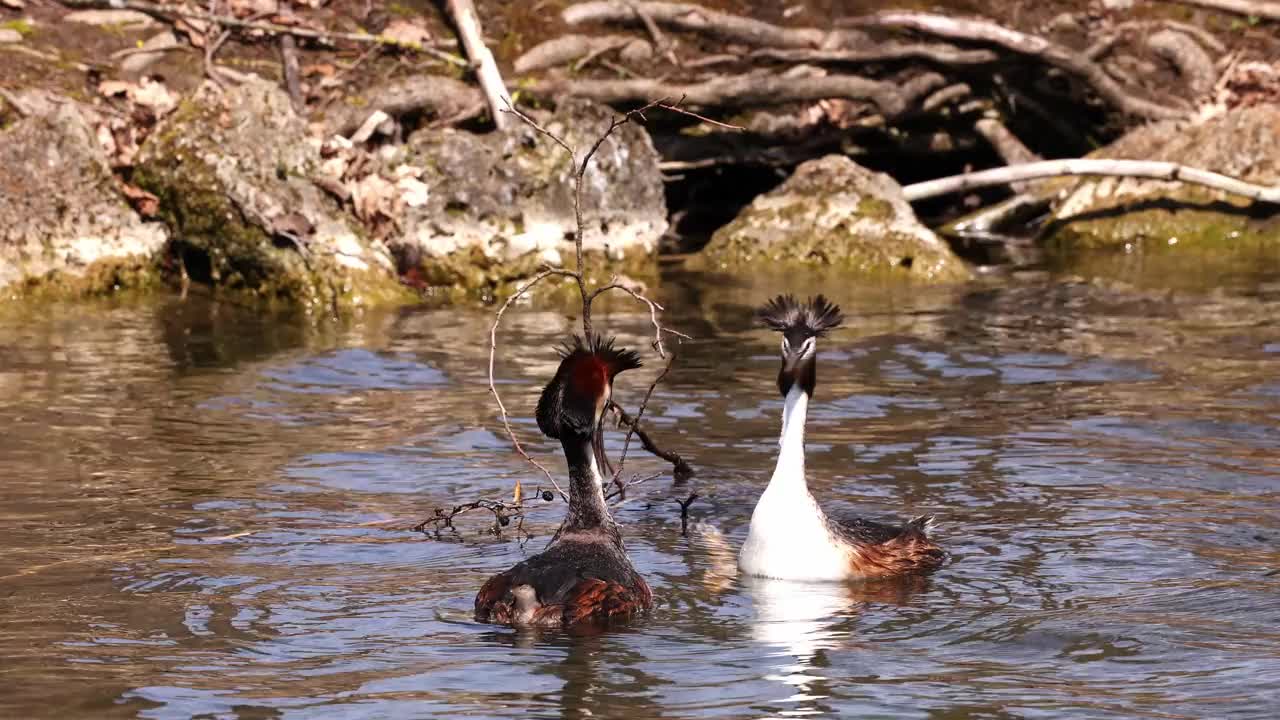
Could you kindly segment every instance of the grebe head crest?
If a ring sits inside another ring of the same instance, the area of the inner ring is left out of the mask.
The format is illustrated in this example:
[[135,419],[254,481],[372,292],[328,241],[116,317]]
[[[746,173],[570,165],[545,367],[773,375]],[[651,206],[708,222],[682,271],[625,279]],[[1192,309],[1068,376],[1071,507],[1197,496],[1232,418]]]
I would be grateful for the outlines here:
[[784,398],[794,385],[798,384],[805,393],[812,396],[816,383],[815,357],[816,353],[816,339],[842,323],[843,316],[838,306],[833,304],[820,294],[801,303],[794,296],[787,294],[775,297],[757,311],[757,317],[761,323],[771,329],[782,333],[782,365],[778,379],[778,387]]
[[592,437],[600,423],[604,408],[611,396],[613,380],[618,373],[640,367],[642,363],[638,354],[634,351],[614,347],[613,340],[594,333],[589,343],[576,334],[558,350],[562,360],[555,376],[544,389],[537,406],[536,415],[538,426],[546,436],[559,440],[564,434]]

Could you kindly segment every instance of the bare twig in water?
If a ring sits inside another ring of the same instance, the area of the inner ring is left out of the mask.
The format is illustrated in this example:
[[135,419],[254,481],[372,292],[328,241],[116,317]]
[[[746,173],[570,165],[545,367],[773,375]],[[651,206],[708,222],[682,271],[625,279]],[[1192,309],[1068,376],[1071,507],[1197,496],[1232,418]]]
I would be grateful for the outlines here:
[[678,482],[682,482],[694,476],[695,472],[691,465],[678,453],[658,447],[647,433],[622,407],[612,402],[610,406],[618,414],[619,420],[622,424],[634,429],[635,435],[640,440],[643,449],[673,465],[673,477]]
[[[591,318],[592,301],[606,290],[620,289],[648,307],[655,330],[654,349],[665,358],[666,352],[662,342],[662,335],[664,331],[684,338],[689,336],[663,328],[656,313],[662,307],[639,292],[614,281],[592,292],[588,292],[584,271],[583,246],[585,231],[581,202],[583,179],[590,160],[615,130],[653,107],[666,107],[663,100],[656,100],[616,118],[579,161],[577,151],[562,139],[510,104],[505,110],[557,144],[569,154],[574,178],[575,244],[576,270],[546,267],[520,288],[499,307],[490,330],[489,388],[499,406],[504,426],[516,450],[528,461],[540,470],[564,498],[568,498],[546,467],[528,455],[511,428],[508,413],[497,389],[494,377],[494,369],[497,345],[496,334],[503,314],[512,303],[540,281],[554,275],[574,279],[582,302],[582,322],[584,335],[589,342],[593,333]],[[635,422],[631,422],[634,432],[640,435],[645,449],[656,448]],[[515,490],[517,499],[520,494],[520,485],[518,481]],[[678,465],[675,470],[678,478],[682,473]],[[653,391],[651,386],[645,402]],[[666,453],[678,459],[678,454]],[[658,380],[666,375],[665,370]]]
[[[491,529],[492,534],[497,535],[501,534],[503,528],[508,527],[512,520],[516,521],[516,533],[529,537],[529,533],[525,530],[523,525],[527,509],[522,502],[510,503],[498,500],[480,499],[471,502],[455,505],[448,509],[442,508],[435,508],[432,516],[422,521],[413,527],[413,531],[428,534],[439,540],[444,529],[456,531],[453,521],[455,517],[476,510],[486,510],[494,515],[494,523]],[[548,492],[538,494],[544,500],[550,501],[555,497]]]
[[636,420],[628,425],[628,431],[625,437],[623,449],[619,459],[617,467],[612,477],[614,484],[618,483],[623,470],[633,435],[635,434],[649,402],[658,384],[662,382],[670,371],[675,359],[675,355],[673,352],[668,358],[666,364],[661,372],[650,385],[637,411]]
[[983,187],[1062,176],[1093,176],[1132,177],[1181,182],[1200,185],[1265,203],[1280,205],[1280,186],[1272,187],[1257,185],[1216,173],[1170,162],[1109,159],[1069,159],[1036,162],[993,169],[947,177],[909,185],[902,189],[908,202]]
[[682,536],[687,536],[688,520],[688,511],[691,504],[700,496],[696,493],[692,493],[683,501],[676,501],[680,508],[681,516],[681,532]]
[[[490,330],[490,346],[488,370],[489,389],[499,407],[503,423],[516,451],[530,463],[539,469],[565,500],[569,497],[558,484],[548,469],[525,451],[511,427],[507,410],[496,387],[494,376],[494,369],[497,344],[496,335],[502,316],[511,304],[540,281],[554,274],[573,274],[566,271],[558,272],[549,268],[542,271],[521,287],[505,301],[495,314],[495,318]],[[520,493],[520,484],[517,480],[516,493]]]

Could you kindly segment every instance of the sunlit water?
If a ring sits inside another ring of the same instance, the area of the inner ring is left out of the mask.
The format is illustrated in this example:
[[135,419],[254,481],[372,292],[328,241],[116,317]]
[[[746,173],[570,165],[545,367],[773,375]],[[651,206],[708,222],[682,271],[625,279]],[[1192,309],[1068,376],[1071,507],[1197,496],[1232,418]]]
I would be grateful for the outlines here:
[[[775,387],[777,337],[751,326],[749,309],[769,292],[715,281],[663,287],[674,325],[694,336],[647,410],[655,437],[691,459],[699,475],[683,485],[664,475],[635,488],[619,510],[631,555],[654,589],[657,606],[647,619],[603,635],[525,634],[472,621],[471,598],[485,578],[543,547],[564,505],[535,501],[524,524],[534,537],[523,545],[509,527],[496,538],[484,512],[464,516],[437,541],[411,529],[436,508],[481,497],[508,498],[517,478],[536,488],[540,477],[510,451],[485,382],[488,316],[480,311],[406,311],[320,327],[192,301],[54,307],[0,317],[0,717],[187,718],[701,717],[1126,718],[1274,717],[1280,688],[1280,285],[1255,283],[1225,292],[1155,292],[1048,280],[938,291],[836,292],[851,320],[820,345],[819,383],[808,434],[810,484],[828,506],[886,519],[933,512],[952,560],[929,580],[844,586],[787,585],[735,577],[734,559],[755,499],[770,475],[781,406]],[[563,465],[530,419],[537,392],[557,363],[552,348],[575,322],[562,312],[524,310],[509,313],[497,370],[517,433],[558,473]],[[630,346],[648,348],[649,315],[623,307],[596,319]],[[616,394],[633,407],[662,362],[649,354],[646,369],[620,377]],[[690,534],[682,537],[677,501],[696,491]],[[663,470],[660,461],[632,454],[626,476]],[[615,459],[623,438],[608,439]]]

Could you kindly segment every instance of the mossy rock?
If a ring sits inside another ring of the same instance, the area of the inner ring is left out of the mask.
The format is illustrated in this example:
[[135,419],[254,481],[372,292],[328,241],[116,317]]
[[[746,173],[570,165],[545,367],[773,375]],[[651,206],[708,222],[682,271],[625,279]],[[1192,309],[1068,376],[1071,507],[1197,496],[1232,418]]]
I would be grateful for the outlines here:
[[30,113],[0,133],[0,298],[34,297],[63,298],[108,294],[129,289],[152,288],[159,284],[154,261],[167,239],[163,224],[143,222],[122,198],[91,125],[92,112],[69,99],[35,91],[19,94],[17,99]]
[[[1181,256],[1202,265],[1196,272],[1212,267],[1226,274],[1253,266],[1280,267],[1280,214],[1274,208],[1201,186],[1155,180],[1119,178],[1071,178],[1043,184],[1036,192],[1055,197],[1053,216],[1041,238],[1056,264],[1068,270],[1077,262],[1095,269],[1108,267],[1110,257],[1128,268],[1136,255],[1154,259]],[[1262,105],[1231,110],[1193,123],[1163,122],[1144,125],[1090,156],[1098,158],[1155,160],[1179,163],[1228,175],[1261,185],[1280,185],[1280,153],[1276,150],[1280,132],[1280,106]],[[1176,263],[1160,265],[1176,272]]]
[[318,148],[307,138],[305,122],[293,112],[286,94],[268,81],[252,79],[218,96],[208,85],[187,100],[154,132],[142,150],[134,181],[159,197],[162,215],[174,235],[170,265],[175,273],[184,270],[193,281],[209,283],[218,291],[270,305],[341,310],[414,301],[415,295],[400,283],[390,256],[382,244],[368,239],[331,200],[307,179],[319,162]]
[[[391,159],[382,171],[389,177],[401,163],[420,170],[421,181],[431,189],[426,203],[409,209],[387,241],[407,282],[432,295],[458,299],[502,297],[546,265],[573,266],[575,250],[574,168],[569,154],[559,145],[524,124],[483,135],[451,128],[418,131],[410,138],[405,152]],[[604,283],[615,273],[637,278],[656,275],[655,259],[658,241],[669,225],[658,155],[644,129],[634,123],[616,128],[594,155],[583,180],[584,253],[587,267]],[[606,107],[577,100],[563,102],[553,115],[539,114],[538,122],[576,149],[580,157],[605,133],[616,114]]]
[[887,175],[871,172],[843,156],[833,155],[801,164],[787,181],[770,193],[759,196],[730,223],[716,231],[707,247],[690,263],[693,268],[749,271],[753,268],[773,269],[781,265],[830,268],[865,278],[906,280],[933,283],[964,281],[973,277],[965,264],[937,235],[919,223],[897,184]]

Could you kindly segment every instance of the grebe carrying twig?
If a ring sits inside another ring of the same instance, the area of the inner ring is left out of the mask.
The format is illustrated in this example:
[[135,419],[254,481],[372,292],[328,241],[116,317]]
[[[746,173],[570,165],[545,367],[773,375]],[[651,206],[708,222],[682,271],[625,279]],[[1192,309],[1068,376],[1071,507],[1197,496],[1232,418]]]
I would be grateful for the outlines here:
[[613,342],[596,334],[586,341],[577,336],[561,352],[563,358],[553,380],[544,388],[536,410],[537,424],[545,435],[561,441],[570,473],[568,514],[546,550],[487,580],[475,598],[476,620],[521,626],[565,626],[621,620],[648,609],[652,603],[652,592],[626,556],[619,527],[610,514],[604,498],[602,469],[609,466],[603,450],[602,417],[612,395],[612,382],[618,373],[640,367],[640,358],[634,351],[613,348]]

